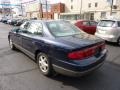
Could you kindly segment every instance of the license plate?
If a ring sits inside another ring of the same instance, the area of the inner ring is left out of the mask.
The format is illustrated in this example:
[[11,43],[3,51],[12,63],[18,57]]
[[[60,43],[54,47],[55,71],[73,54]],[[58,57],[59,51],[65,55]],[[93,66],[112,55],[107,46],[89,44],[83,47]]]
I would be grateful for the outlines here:
[[106,32],[102,30],[99,30],[99,33],[105,34]]

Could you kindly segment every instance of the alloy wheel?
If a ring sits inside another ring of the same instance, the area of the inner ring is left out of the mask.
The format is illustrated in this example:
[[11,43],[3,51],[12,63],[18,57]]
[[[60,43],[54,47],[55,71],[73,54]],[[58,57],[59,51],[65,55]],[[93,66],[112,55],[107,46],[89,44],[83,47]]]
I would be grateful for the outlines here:
[[48,72],[49,68],[48,62],[48,58],[44,55],[40,55],[42,56],[39,56],[39,60],[38,64],[39,62],[39,67],[41,71],[45,73]]
[[120,37],[118,40],[118,44],[120,47]]
[[13,43],[11,39],[9,41],[10,48],[13,49]]

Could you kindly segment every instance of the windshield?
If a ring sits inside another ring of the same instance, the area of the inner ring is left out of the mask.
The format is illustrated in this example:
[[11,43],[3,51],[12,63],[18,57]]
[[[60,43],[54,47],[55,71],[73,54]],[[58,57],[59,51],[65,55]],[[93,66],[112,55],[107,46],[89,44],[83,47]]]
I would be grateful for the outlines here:
[[100,21],[101,22],[97,25],[99,26],[106,27],[112,27],[115,22],[116,21],[108,20],[104,20]]
[[120,21],[118,21],[118,27],[120,27]]
[[79,34],[84,33],[84,32],[79,29],[75,26],[69,23],[70,22],[62,21],[51,21],[53,22],[48,22],[46,23],[48,28],[53,35],[57,37],[68,36]]

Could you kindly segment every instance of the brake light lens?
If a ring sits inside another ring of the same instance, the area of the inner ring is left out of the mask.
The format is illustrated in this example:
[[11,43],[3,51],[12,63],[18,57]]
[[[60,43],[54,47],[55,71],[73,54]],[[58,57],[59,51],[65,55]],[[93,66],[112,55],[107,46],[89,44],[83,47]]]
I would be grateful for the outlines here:
[[68,57],[71,59],[75,59],[76,60],[80,59],[80,61],[83,57],[84,59],[84,52],[82,51],[76,51],[78,52],[73,52],[68,54]]
[[68,54],[68,56],[70,59],[79,60],[83,60],[81,59],[87,58],[93,55],[94,55],[95,51],[95,50],[91,48],[89,49],[88,49],[80,51],[73,52]]
[[79,51],[75,51],[68,54],[68,58],[74,60],[82,60],[86,58],[88,58],[94,55],[95,55],[96,51],[96,49],[101,48],[101,50],[104,50],[105,48],[105,43],[102,43],[102,44],[89,48]]
[[102,45],[101,43],[101,49],[104,50],[106,46],[104,42]]

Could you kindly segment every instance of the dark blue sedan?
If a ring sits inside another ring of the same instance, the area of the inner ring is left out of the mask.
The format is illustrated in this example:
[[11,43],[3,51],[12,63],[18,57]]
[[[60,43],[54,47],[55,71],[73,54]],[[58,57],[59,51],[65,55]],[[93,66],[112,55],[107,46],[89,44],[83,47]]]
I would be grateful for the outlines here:
[[101,39],[92,35],[90,35],[86,33],[79,29],[75,26],[66,21],[60,20],[56,21],[54,20],[50,21],[32,20],[33,21],[28,21],[22,24],[19,28],[15,28],[9,32],[8,38],[10,47],[12,49],[19,49],[22,51],[37,62],[40,70],[43,75],[49,76],[53,74],[55,72],[66,75],[73,76],[81,76],[93,71],[102,65],[106,57],[107,51],[105,47],[105,43],[104,40]]

